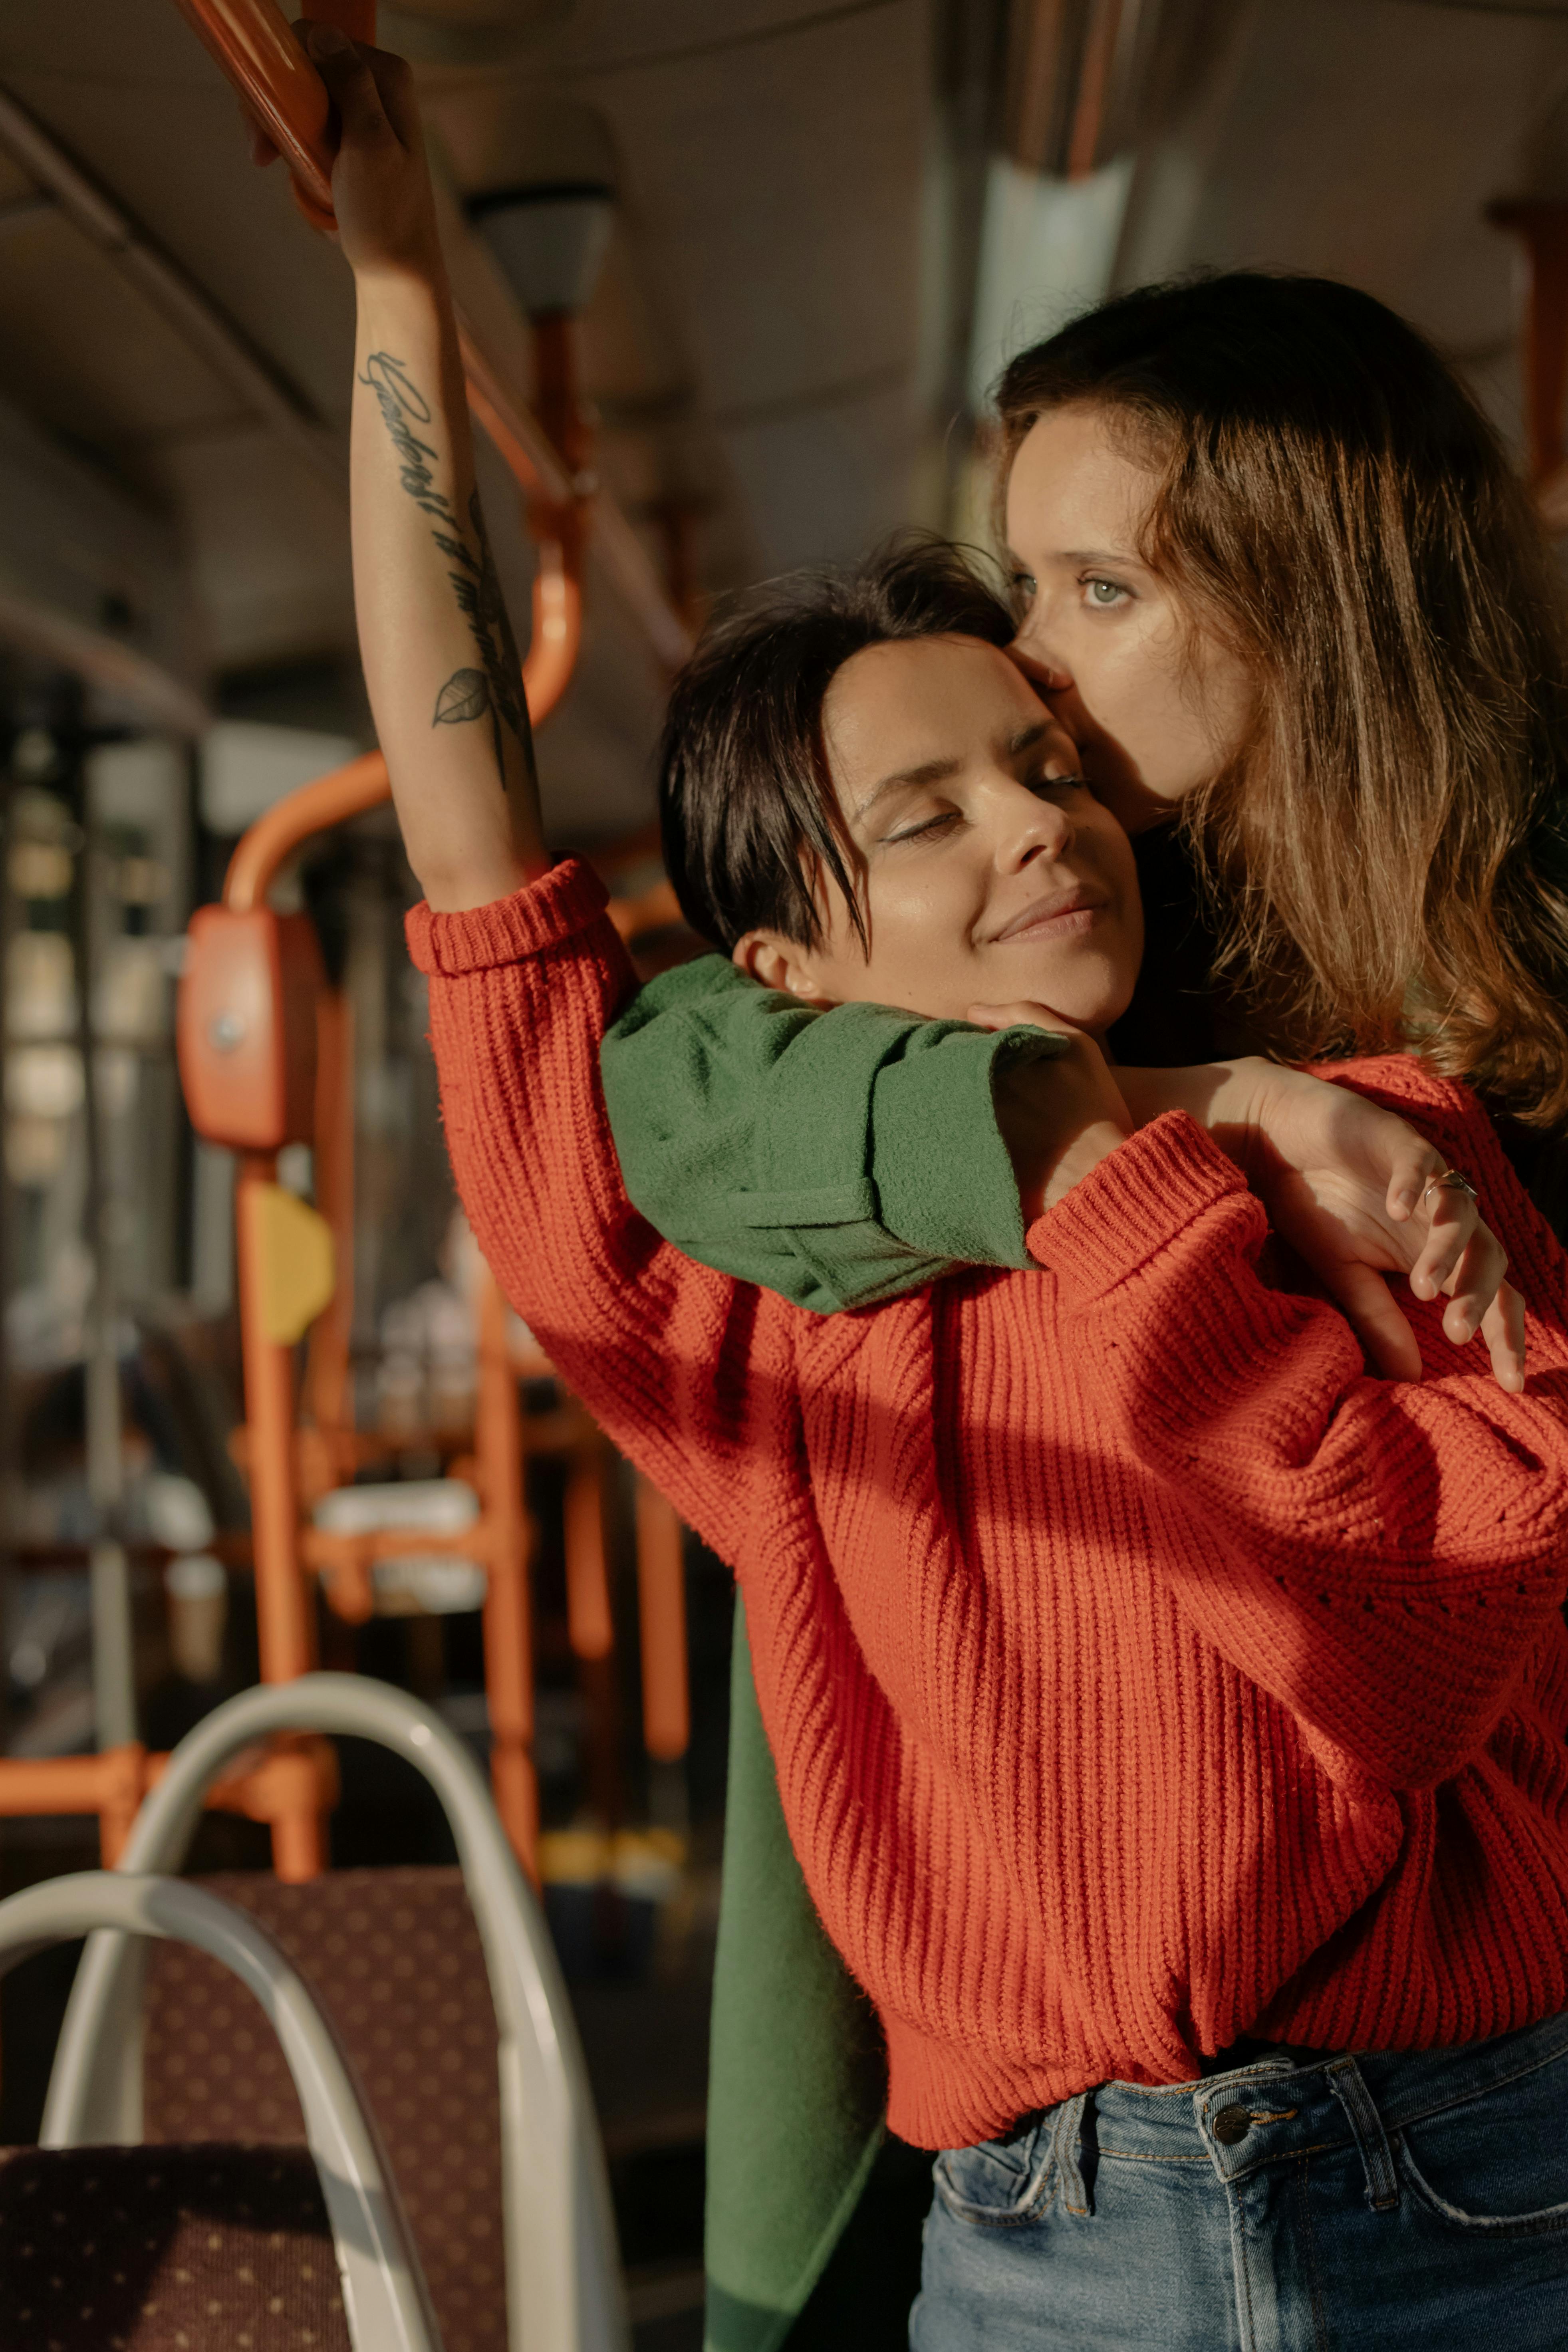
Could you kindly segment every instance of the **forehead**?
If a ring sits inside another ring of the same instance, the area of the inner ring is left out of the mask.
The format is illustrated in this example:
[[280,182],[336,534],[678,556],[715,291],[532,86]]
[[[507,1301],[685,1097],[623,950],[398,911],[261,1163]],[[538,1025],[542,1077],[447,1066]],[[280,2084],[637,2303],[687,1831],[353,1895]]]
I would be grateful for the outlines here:
[[874,645],[857,653],[837,671],[826,695],[823,714],[825,741],[836,782],[858,782],[942,759],[967,759],[1047,714],[1024,677],[1000,649],[977,639],[938,637]]
[[1154,471],[1142,464],[1100,408],[1070,405],[1046,413],[1031,428],[1016,453],[1008,477],[1006,497],[1006,535],[1016,551],[1038,547],[1067,552],[1107,551],[1117,547],[1134,551],[1158,482]]

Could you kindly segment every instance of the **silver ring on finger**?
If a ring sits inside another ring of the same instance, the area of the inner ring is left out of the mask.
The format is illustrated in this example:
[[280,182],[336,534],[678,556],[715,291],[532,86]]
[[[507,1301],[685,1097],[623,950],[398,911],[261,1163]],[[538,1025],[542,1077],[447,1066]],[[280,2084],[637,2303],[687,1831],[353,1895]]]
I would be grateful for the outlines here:
[[1468,1177],[1457,1169],[1449,1168],[1430,1180],[1423,1193],[1423,1206],[1428,1202],[1434,1191],[1446,1191],[1458,1193],[1474,1202],[1479,1202],[1479,1192]]

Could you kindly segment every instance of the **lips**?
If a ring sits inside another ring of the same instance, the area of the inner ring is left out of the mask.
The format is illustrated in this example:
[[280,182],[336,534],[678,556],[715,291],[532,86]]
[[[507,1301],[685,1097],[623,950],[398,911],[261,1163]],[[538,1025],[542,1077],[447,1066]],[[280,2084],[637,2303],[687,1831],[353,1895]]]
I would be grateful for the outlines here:
[[1107,891],[1080,882],[1068,889],[1047,895],[1030,904],[993,937],[993,944],[1004,943],[1042,928],[1063,918],[1099,911],[1110,904]]

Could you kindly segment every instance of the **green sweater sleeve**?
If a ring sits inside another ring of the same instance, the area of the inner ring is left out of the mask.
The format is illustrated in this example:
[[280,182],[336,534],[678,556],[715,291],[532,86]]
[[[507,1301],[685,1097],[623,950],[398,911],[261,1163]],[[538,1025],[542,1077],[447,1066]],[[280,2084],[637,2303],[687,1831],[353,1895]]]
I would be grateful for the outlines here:
[[993,1091],[997,1072],[1017,1059],[1055,1055],[1064,1041],[1031,1027],[992,1033],[857,1003],[820,1013],[745,979],[727,960],[712,955],[664,974],[642,989],[605,1037],[600,1056],[609,1116],[629,1198],[660,1233],[698,1261],[821,1312],[865,1306],[925,1285],[965,1263],[1028,1266],[1016,1180],[996,1122]]

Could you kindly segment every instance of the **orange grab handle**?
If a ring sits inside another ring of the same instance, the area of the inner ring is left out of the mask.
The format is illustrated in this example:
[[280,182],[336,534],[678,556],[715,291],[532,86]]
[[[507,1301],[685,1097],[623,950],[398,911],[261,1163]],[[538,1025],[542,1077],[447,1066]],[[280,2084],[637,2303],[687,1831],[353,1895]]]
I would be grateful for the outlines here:
[[188,22],[283,156],[311,210],[329,225],[332,219],[331,182],[333,155],[330,103],[324,84],[302,49],[276,0],[174,0]]

